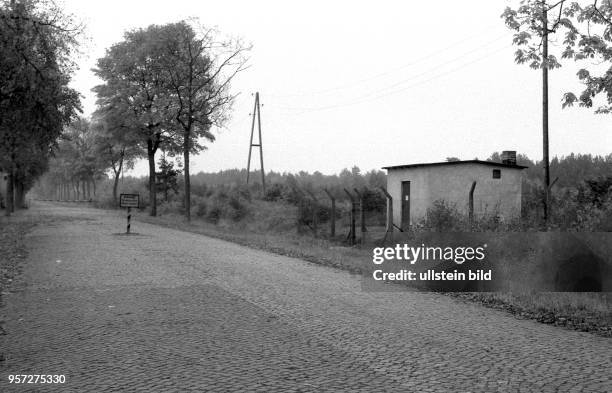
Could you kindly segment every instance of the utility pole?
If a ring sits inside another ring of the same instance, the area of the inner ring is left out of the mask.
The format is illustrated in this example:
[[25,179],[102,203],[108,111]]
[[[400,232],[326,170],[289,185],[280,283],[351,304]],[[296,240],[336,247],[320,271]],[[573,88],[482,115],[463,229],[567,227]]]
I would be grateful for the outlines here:
[[[261,129],[260,103],[259,98],[259,92],[256,92],[255,97],[254,109],[252,115],[252,124],[251,131],[249,152],[248,156],[247,171],[247,178],[246,183],[249,184],[250,174],[250,169],[252,150],[253,147],[259,147],[260,159],[261,174],[262,188],[263,193],[265,196],[265,175],[263,157],[263,147]],[[259,142],[254,145],[253,140],[255,125],[255,121],[257,115],[257,122],[258,130]]]
[[545,195],[544,208],[544,220],[547,225],[549,221],[551,212],[550,205],[550,182],[549,159],[548,113],[548,31],[547,6],[546,1],[543,1],[543,14],[542,23],[543,27],[542,36],[542,67],[543,89],[542,108],[543,144],[544,184]]

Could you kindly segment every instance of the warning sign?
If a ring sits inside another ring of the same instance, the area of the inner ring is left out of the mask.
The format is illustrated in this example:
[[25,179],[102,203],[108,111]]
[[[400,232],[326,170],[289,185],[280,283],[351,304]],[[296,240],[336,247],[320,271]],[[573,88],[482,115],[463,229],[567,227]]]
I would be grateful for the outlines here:
[[123,208],[138,208],[139,206],[139,194],[120,194],[120,207]]

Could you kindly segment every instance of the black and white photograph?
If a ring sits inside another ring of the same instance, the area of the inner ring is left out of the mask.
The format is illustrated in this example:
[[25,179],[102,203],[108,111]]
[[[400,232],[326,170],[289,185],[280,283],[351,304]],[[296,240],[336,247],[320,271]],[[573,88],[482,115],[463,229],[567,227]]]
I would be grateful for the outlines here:
[[0,0],[0,392],[289,392],[612,393],[612,0],[325,1],[237,0]]

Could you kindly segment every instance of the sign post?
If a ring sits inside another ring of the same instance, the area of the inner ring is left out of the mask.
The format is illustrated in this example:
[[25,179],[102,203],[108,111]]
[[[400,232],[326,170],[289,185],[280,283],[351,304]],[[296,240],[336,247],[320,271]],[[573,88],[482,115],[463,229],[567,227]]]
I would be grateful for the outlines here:
[[139,208],[139,194],[120,194],[120,208],[127,208],[127,225],[126,234],[130,234],[131,220],[131,207]]

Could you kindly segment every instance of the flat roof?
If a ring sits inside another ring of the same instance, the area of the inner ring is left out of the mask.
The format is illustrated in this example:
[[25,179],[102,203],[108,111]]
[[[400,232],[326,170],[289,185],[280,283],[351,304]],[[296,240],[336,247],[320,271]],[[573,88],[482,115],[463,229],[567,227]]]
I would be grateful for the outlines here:
[[421,167],[438,166],[458,165],[463,164],[479,164],[497,167],[500,167],[512,169],[517,169],[521,170],[527,168],[526,166],[505,164],[497,162],[477,160],[464,160],[460,161],[449,161],[430,163],[422,163],[402,165],[392,166],[388,166],[381,168],[387,170],[404,169]]

